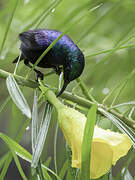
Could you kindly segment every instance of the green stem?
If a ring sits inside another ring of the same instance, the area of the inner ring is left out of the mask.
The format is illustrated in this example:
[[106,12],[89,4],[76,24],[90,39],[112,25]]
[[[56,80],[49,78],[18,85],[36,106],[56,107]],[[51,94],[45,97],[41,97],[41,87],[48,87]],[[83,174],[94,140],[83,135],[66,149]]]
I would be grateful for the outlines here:
[[10,28],[10,26],[12,22],[14,15],[16,11],[17,6],[19,2],[19,0],[16,0],[15,5],[12,12],[7,26],[4,37],[2,43],[0,50],[0,57],[2,52],[2,51],[4,47],[7,36]]
[[[99,51],[95,53],[87,54],[85,54],[85,58],[88,58],[93,56],[97,56],[98,55],[107,53],[112,52],[116,49],[115,48],[111,48],[113,49],[103,50]],[[128,48],[135,47],[135,43],[131,44],[123,46],[122,46],[115,50],[117,51]]]
[[8,72],[1,69],[0,70],[0,78],[6,79],[6,78],[10,75],[13,75],[17,82],[19,85],[25,86],[33,88],[37,88],[38,87],[38,83],[34,81],[26,79],[24,77],[16,75],[14,75],[13,74]]
[[[85,107],[89,109],[93,103],[94,105],[95,103],[82,97],[76,95],[72,95],[72,94],[66,91],[61,95],[61,98],[65,98],[65,99],[73,102],[76,103],[81,106]],[[120,119],[132,128],[134,128],[135,130],[135,121],[131,120],[126,117],[125,117],[119,113],[118,113],[114,110],[110,110],[106,108],[102,105],[98,104],[98,113],[104,115],[100,109],[103,109],[109,112],[114,115]],[[50,102],[51,103],[57,108],[55,109],[63,107],[63,105],[58,99],[53,92],[46,87],[44,85],[46,96]],[[37,88],[39,85],[39,84],[33,81],[27,79],[27,80],[23,77],[15,75],[16,76],[14,76],[18,83],[18,84],[29,87],[33,88]],[[11,73],[4,71],[0,69],[0,78],[2,78],[6,79]]]
[[40,86],[39,87],[44,94],[45,94],[48,101],[55,106],[56,109],[62,108],[63,106],[63,104],[58,100],[60,99],[56,98],[56,96],[53,92],[43,85],[42,81],[40,80],[39,79]]
[[40,178],[40,180],[45,180],[44,177],[41,165],[41,160],[39,160],[38,165],[38,167],[36,168]]
[[78,82],[78,83],[82,91],[86,98],[87,98],[91,101],[97,104],[98,104],[98,103],[88,91],[86,86],[85,85],[80,79],[79,77],[78,79],[75,80]]

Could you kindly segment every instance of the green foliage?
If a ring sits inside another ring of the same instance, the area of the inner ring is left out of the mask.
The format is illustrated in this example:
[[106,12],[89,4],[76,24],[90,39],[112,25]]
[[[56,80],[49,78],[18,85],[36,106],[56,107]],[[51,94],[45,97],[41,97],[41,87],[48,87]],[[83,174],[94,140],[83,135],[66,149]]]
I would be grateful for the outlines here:
[[[19,162],[18,156],[26,161],[30,162],[35,169],[36,179],[39,174],[40,179],[44,178],[48,180],[55,179],[72,179],[67,159],[65,159],[66,149],[64,145],[65,143],[63,136],[56,123],[56,115],[51,108],[43,110],[43,103],[47,101],[38,90],[34,97],[34,102],[32,101],[33,97],[33,91],[30,87],[35,89],[38,85],[34,82],[28,80],[36,78],[28,77],[32,71],[28,71],[28,69],[20,63],[16,68],[12,63],[13,59],[17,57],[19,53],[18,34],[29,29],[37,28],[56,29],[68,34],[84,53],[86,62],[85,69],[80,79],[71,83],[67,89],[69,92],[65,92],[61,97],[64,102],[78,109],[82,112],[86,114],[91,105],[95,104],[98,106],[97,113],[100,118],[98,125],[104,126],[101,121],[106,122],[106,129],[109,128],[119,131],[126,132],[135,144],[135,114],[134,110],[135,100],[135,95],[134,91],[135,87],[135,63],[134,59],[135,55],[135,10],[134,12],[135,2],[132,0],[103,0],[102,2],[97,0],[93,1],[83,0],[56,0],[52,1],[46,0],[40,0],[36,1],[32,0],[11,0],[13,1],[0,0],[0,7],[0,76],[1,80],[0,85],[1,86],[0,97],[1,101],[0,106],[0,138],[5,142],[8,147],[8,152],[4,153],[7,149],[0,143],[0,167],[1,169],[0,180],[5,179],[8,168],[13,158],[22,179],[32,179],[28,172],[24,173],[23,163]],[[133,148],[128,155],[119,161],[122,167],[116,175],[115,170],[112,174],[113,180],[123,178],[124,180],[129,179],[133,179],[135,175],[129,167],[135,167],[133,159],[135,158]],[[45,77],[44,84],[52,90],[58,86],[58,78],[54,73],[47,71]],[[92,136],[94,124],[94,119],[91,127],[88,121],[83,152],[85,152],[86,143],[89,157],[91,150],[90,144],[87,144],[88,139],[92,140]],[[89,158],[82,166],[83,175],[89,176]],[[29,139],[30,127],[30,120],[25,117],[31,118],[31,111],[30,109],[33,105],[31,136]],[[55,163],[47,163],[46,167],[42,164],[51,156]],[[44,53],[43,55],[47,53],[52,46],[57,42],[58,38]],[[112,179],[108,174],[99,179]],[[44,120],[40,122],[41,116],[45,111]],[[81,180],[79,172],[76,176],[76,180]],[[69,93],[77,85],[74,91],[75,96]],[[30,152],[29,144],[32,144],[32,156]],[[19,85],[23,85],[23,91],[20,91]],[[13,72],[17,72],[17,75],[13,76]],[[13,101],[16,105],[14,108],[12,104]],[[6,82],[2,78],[7,78]],[[20,112],[15,109],[19,108]],[[23,146],[19,145],[20,141]],[[109,124],[107,120],[111,120]],[[50,122],[50,117],[53,120]],[[115,166],[112,171],[118,166]]]
[[81,159],[82,157],[81,170],[81,179],[87,180],[88,178],[89,180],[90,174],[90,162],[91,156],[92,144],[92,140],[94,132],[94,128],[96,120],[96,116],[97,106],[95,105],[94,104],[88,112],[87,119],[84,132],[82,146],[82,155]]

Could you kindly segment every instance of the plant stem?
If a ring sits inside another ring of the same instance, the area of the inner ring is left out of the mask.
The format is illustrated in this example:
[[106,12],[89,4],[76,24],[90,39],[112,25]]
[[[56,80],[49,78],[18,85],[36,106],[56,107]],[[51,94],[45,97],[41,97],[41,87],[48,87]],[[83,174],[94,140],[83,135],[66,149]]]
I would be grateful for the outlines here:
[[14,75],[13,74],[8,72],[1,69],[0,70],[0,78],[6,79],[9,75],[12,75],[13,75],[17,82],[19,85],[26,86],[32,88],[37,88],[39,86],[37,82],[30,80],[24,78],[24,77],[16,75]]
[[[76,95],[72,95],[72,94],[66,91],[61,95],[61,98],[65,98],[65,99],[73,102],[76,103],[81,106],[88,108],[90,108],[92,104],[96,104],[93,102],[91,102],[91,101],[84,98]],[[135,121],[131,120],[126,117],[125,117],[119,113],[118,113],[113,109],[110,110],[103,106],[104,105],[98,104],[98,110],[97,112],[102,115],[104,116],[104,115],[100,109],[102,109],[107,110],[105,111],[112,113],[110,114],[114,115],[120,119],[124,122],[129,126],[130,126],[130,127],[135,129]],[[16,80],[19,85],[26,86],[32,88],[36,88],[40,85],[39,84],[31,80],[27,80],[23,77],[22,76],[14,75],[14,76]],[[0,78],[4,78],[5,79],[10,75],[12,74],[10,73],[0,69]],[[53,97],[49,96],[51,99],[48,100],[53,101],[54,101],[54,97],[57,99],[56,96],[55,97],[54,94],[51,90],[47,91],[51,94],[53,94]],[[62,105],[61,103],[58,105]]]
[[[90,53],[86,54],[88,53],[85,54],[85,58],[88,58],[93,56],[97,56],[98,55],[107,53],[111,52],[116,48],[110,48],[112,49],[103,50],[93,53],[88,54]],[[118,51],[123,49],[132,48],[130,47],[135,47],[135,43],[131,44],[129,44],[124,46],[118,47],[120,48],[115,51]]]

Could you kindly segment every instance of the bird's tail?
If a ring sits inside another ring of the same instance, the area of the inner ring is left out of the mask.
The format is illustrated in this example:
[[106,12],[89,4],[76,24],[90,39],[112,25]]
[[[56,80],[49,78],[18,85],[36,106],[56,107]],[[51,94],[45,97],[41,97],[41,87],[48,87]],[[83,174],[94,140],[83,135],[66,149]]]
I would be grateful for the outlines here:
[[64,81],[63,87],[62,88],[58,94],[57,97],[59,97],[64,91],[69,83],[68,81]]
[[18,59],[19,59],[20,62],[23,58],[21,55],[20,60],[18,55],[13,61],[12,63],[17,63]]

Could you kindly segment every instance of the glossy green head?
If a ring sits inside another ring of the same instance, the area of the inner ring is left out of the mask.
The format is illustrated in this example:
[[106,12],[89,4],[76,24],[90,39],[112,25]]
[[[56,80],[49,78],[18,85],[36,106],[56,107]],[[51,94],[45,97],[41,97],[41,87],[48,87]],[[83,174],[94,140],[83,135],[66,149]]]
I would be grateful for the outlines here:
[[68,59],[68,63],[67,64],[69,65],[66,65],[64,76],[64,80],[66,81],[66,80],[70,82],[71,81],[77,78],[82,74],[84,67],[85,64],[84,57],[83,53],[79,50],[81,49],[77,49],[76,51],[72,52],[72,58]]
[[82,74],[84,67],[85,64],[84,57],[81,51],[78,48],[78,51],[72,53],[72,56],[68,56],[73,58],[68,59],[67,63],[63,66],[64,68],[64,84],[61,90],[57,96],[61,95],[62,93],[66,88],[69,83],[73,80],[77,78]]

